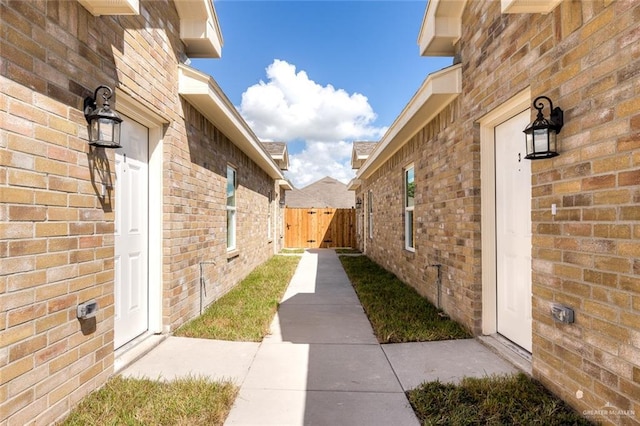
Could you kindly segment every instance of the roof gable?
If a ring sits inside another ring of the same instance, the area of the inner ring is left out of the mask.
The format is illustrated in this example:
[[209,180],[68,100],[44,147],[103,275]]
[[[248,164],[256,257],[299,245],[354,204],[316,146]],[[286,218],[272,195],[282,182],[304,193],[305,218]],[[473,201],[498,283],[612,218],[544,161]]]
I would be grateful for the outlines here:
[[287,144],[284,142],[261,141],[261,144],[263,147],[276,163],[280,168],[282,170],[288,170],[289,165],[289,161]]
[[352,150],[351,165],[353,169],[358,169],[362,166],[376,146],[378,142],[362,141],[354,141],[353,144]]
[[333,178],[327,176],[305,187],[288,192],[286,198],[286,204],[288,207],[309,208],[353,208],[355,204],[355,194],[347,189],[347,185]]

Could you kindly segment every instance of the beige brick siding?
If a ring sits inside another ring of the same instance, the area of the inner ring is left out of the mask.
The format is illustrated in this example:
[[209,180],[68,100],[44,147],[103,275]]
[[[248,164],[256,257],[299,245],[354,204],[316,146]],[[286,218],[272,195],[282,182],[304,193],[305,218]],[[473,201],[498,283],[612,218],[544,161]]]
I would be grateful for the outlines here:
[[[605,416],[597,420],[610,423],[637,424],[640,413],[640,266],[639,255],[640,220],[640,57],[639,4],[633,0],[620,1],[580,2],[564,1],[549,14],[500,14],[500,2],[467,2],[462,18],[462,37],[458,43],[456,56],[463,68],[462,94],[368,179],[364,180],[356,195],[367,202],[366,191],[374,192],[374,239],[367,239],[366,227],[359,244],[367,254],[436,303],[435,272],[429,265],[442,264],[442,307],[476,334],[481,333],[481,324],[480,132],[476,121],[529,86],[533,98],[546,94],[565,111],[565,125],[560,134],[560,155],[552,160],[532,161],[532,187],[533,375],[581,412],[603,408],[607,403],[621,410],[633,410],[634,416]],[[404,218],[402,206],[402,168],[411,163],[415,163],[416,189],[415,225],[416,229],[416,253],[404,250]],[[567,326],[553,322],[549,310],[552,302],[562,303],[575,309],[576,323]],[[556,216],[551,215],[552,203],[559,207]]]
[[[458,139],[456,130],[446,125],[458,116],[458,102],[454,102],[420,132],[367,180],[362,188],[363,194],[373,190],[374,238],[367,241],[367,255],[386,268],[394,272],[399,278],[415,287],[419,292],[437,304],[437,265],[442,265],[442,282],[440,306],[452,316],[477,333],[480,329],[480,264],[476,247],[479,236],[479,192],[476,188],[479,181],[479,164],[476,152]],[[410,164],[414,164],[416,189],[414,217],[415,229],[415,252],[404,250],[403,169]],[[366,205],[368,197],[363,196]]]
[[[92,17],[77,1],[34,2],[0,0],[0,219],[0,425],[51,424],[68,413],[83,397],[103,384],[114,371],[114,246],[115,194],[102,201],[89,162],[86,123],[82,110],[83,99],[104,83],[147,106],[168,122],[163,129],[163,201],[162,214],[162,328],[167,333],[198,314],[199,310],[233,287],[239,280],[281,247],[279,197],[272,197],[274,240],[267,240],[268,196],[281,193],[273,180],[177,94],[177,65],[185,59],[184,48],[177,32],[181,25],[172,2],[141,1],[141,15]],[[236,165],[238,172],[238,200],[237,253],[227,257],[225,195],[227,162]],[[96,320],[80,323],[76,318],[76,305],[95,297],[100,307]],[[215,265],[203,266],[206,287],[200,300],[200,265],[201,261],[215,261]],[[113,180],[114,151],[105,149]],[[112,103],[118,110],[117,94]]]
[[[269,241],[267,237],[268,225],[269,192],[274,194],[278,191],[274,181],[188,103],[183,102],[189,135],[188,146],[172,146],[173,154],[168,155],[172,160],[168,167],[171,172],[164,175],[165,187],[172,202],[165,205],[164,216],[165,238],[164,242],[165,258],[165,300],[170,301],[164,324],[172,330],[199,313],[201,300],[200,275],[200,262],[214,262],[216,265],[203,264],[205,284],[202,302],[205,306],[227,292],[254,268],[269,258],[280,243],[279,239]],[[226,175],[227,165],[233,166],[237,172],[237,250],[228,254],[226,244]],[[272,210],[278,201],[273,194]]]

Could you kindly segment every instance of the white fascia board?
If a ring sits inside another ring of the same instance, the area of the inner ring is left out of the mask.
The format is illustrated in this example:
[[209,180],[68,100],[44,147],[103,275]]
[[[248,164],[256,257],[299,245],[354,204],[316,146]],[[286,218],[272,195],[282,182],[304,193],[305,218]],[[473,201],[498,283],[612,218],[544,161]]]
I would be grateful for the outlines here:
[[377,146],[357,172],[356,178],[367,178],[373,173],[399,150],[421,129],[427,124],[460,94],[462,89],[462,64],[457,64],[432,74],[428,77],[387,131]]
[[179,74],[178,91],[180,95],[229,138],[231,142],[239,148],[271,177],[275,179],[283,179],[284,177],[279,167],[271,157],[262,147],[259,140],[214,80],[208,75],[183,64],[179,64]]
[[280,179],[276,181],[279,187],[285,190],[292,190],[293,188],[289,182],[285,179]]
[[506,14],[525,13],[536,13],[547,14],[551,12],[556,6],[562,2],[562,0],[501,0],[501,12]]
[[175,6],[180,18],[180,36],[186,47],[186,54],[192,58],[221,58],[222,52],[223,40],[218,19],[211,0],[174,0]]
[[461,36],[461,15],[467,0],[430,0],[426,9],[418,39],[418,43],[421,56],[453,56],[455,52],[454,46]]
[[355,191],[359,188],[360,188],[362,181],[359,179],[355,179],[354,177],[347,185],[347,190],[351,191]]
[[361,162],[359,156],[356,154],[355,149],[356,148],[352,148],[351,164],[352,168],[352,169],[356,169],[360,167],[361,166]]
[[80,4],[88,10],[93,16],[110,15],[139,15],[139,0],[79,0]]
[[357,169],[361,167],[364,162],[365,161],[366,161],[369,156],[369,154],[357,154],[355,148],[356,147],[352,148],[352,152],[351,163],[352,169]]

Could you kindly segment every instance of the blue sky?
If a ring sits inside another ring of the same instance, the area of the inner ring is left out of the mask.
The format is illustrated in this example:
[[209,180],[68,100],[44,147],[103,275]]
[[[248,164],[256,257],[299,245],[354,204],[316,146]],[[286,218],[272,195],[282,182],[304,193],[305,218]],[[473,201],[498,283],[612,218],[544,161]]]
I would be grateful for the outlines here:
[[427,1],[276,1],[214,0],[224,42],[221,59],[192,60],[192,66],[212,75],[260,139],[288,142],[291,166],[286,176],[297,187],[303,187],[327,175],[347,183],[355,174],[350,167],[351,141],[356,140],[379,140],[419,87],[428,74],[451,64],[451,59],[421,57],[418,52],[417,39]]

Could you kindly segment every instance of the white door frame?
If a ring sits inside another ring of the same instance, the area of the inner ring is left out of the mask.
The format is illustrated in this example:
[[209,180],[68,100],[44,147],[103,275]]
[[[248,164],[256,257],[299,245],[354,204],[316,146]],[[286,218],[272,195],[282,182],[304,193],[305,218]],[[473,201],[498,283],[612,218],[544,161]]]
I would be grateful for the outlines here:
[[162,315],[162,291],[163,287],[162,274],[162,228],[163,172],[162,166],[163,160],[163,126],[170,121],[161,116],[122,90],[116,89],[116,110],[145,126],[149,129],[149,161],[148,165],[149,181],[148,258],[149,305],[148,309],[149,315],[148,322],[149,332],[156,334],[163,332]]
[[[496,216],[495,163],[495,137],[494,128],[505,121],[530,107],[531,103],[531,95],[530,86],[478,120],[480,127],[481,179],[481,242],[482,276],[482,333],[486,335],[495,334],[497,330],[497,294],[496,281],[497,277],[496,264],[496,231],[495,220]],[[524,132],[521,140],[524,145]]]

